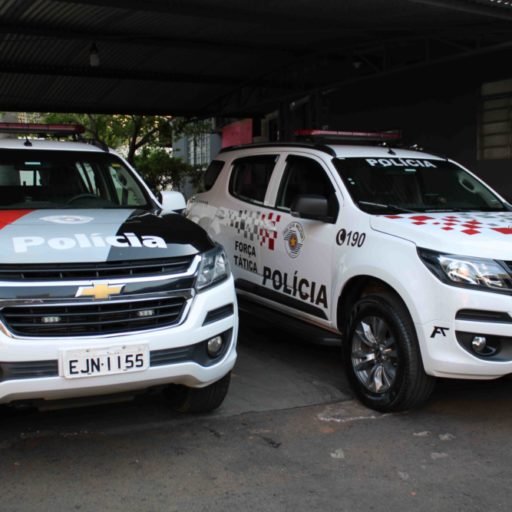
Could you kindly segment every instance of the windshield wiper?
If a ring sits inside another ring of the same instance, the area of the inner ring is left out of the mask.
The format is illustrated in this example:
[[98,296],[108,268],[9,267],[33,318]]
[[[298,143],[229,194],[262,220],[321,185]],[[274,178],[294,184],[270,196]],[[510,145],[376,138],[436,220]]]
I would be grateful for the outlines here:
[[392,210],[397,212],[408,213],[418,213],[418,211],[416,210],[407,209],[396,205],[391,205],[387,204],[377,203],[366,201],[358,201],[358,204],[361,205],[370,206],[379,208]]

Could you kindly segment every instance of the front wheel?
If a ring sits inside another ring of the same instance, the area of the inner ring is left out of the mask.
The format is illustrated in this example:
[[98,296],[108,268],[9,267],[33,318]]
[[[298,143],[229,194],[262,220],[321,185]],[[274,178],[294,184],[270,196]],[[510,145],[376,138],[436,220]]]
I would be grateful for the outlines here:
[[170,385],[165,388],[164,394],[171,407],[179,412],[186,413],[207,413],[212,411],[220,406],[224,400],[229,389],[231,373],[229,373],[221,379],[208,386],[201,388],[192,388],[181,385]]
[[421,405],[429,398],[436,380],[425,373],[414,326],[407,310],[400,300],[388,292],[363,297],[353,307],[344,338],[343,348],[346,371],[353,390],[361,401],[370,408],[384,412],[407,410]]

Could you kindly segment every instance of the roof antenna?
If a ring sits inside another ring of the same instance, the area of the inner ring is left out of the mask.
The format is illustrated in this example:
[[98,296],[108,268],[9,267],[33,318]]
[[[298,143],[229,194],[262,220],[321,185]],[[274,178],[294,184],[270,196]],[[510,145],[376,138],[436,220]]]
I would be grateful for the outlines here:
[[27,136],[26,139],[23,145],[26,147],[32,147],[32,143],[31,142],[28,138]]

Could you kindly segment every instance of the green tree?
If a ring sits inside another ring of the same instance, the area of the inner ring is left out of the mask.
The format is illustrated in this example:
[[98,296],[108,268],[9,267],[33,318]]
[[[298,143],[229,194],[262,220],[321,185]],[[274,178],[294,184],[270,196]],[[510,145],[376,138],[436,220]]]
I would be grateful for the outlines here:
[[151,188],[156,192],[163,190],[170,185],[178,187],[186,175],[190,176],[194,184],[198,184],[202,174],[195,168],[185,163],[180,159],[171,157],[167,149],[172,146],[172,141],[185,135],[194,137],[211,131],[211,125],[209,121],[194,121],[184,118],[168,116],[114,115],[96,114],[48,113],[43,116],[43,122],[50,123],[75,123],[82,124],[86,129],[85,137],[94,139],[121,152],[127,159],[130,164],[134,165]]
[[159,192],[172,185],[174,188],[178,188],[183,179],[187,176],[191,176],[194,180],[194,176],[199,173],[196,168],[184,162],[180,159],[171,157],[165,149],[161,148],[153,148],[145,147],[135,156],[134,165],[151,189],[155,192]]
[[174,118],[170,116],[113,115],[95,114],[72,114],[51,113],[44,115],[44,123],[78,123],[84,125],[87,136],[116,149],[120,149],[125,155],[129,163],[133,164],[136,153],[144,147],[148,146],[159,147],[171,147],[173,135],[179,137],[186,129],[186,121],[180,118]]

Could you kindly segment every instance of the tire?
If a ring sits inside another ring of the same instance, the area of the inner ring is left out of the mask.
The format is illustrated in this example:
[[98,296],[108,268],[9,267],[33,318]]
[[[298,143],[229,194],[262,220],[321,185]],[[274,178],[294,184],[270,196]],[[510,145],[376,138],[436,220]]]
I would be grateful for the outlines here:
[[221,405],[227,394],[230,383],[231,373],[227,373],[223,378],[204,388],[192,388],[181,385],[171,385],[164,389],[164,394],[168,402],[173,409],[182,413],[207,413],[213,411]]
[[380,412],[395,412],[415,408],[426,402],[433,390],[436,380],[425,373],[413,322],[405,306],[397,297],[390,293],[380,293],[363,297],[354,305],[349,319],[343,344],[343,354],[346,372],[350,383],[357,397],[367,406]]

